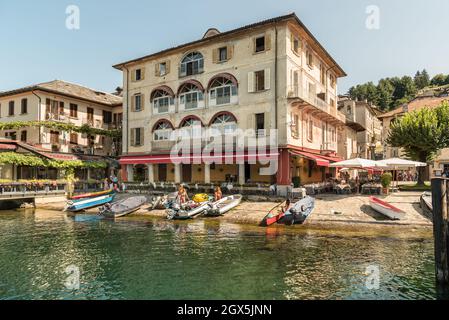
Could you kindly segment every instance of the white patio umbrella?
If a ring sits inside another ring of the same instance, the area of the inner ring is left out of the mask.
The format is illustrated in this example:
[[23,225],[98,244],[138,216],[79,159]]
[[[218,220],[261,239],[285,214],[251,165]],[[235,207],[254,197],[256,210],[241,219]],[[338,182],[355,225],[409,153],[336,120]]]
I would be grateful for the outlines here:
[[[377,161],[378,165],[387,167],[395,172],[399,170],[406,170],[412,168],[423,167],[427,166],[427,163],[420,162],[414,161],[398,158],[392,158],[390,159],[383,160]],[[397,182],[396,180],[397,184],[398,186],[398,180]]]
[[[354,158],[356,159],[351,159],[331,164],[330,167],[339,168],[361,169],[369,169],[383,167],[383,166],[378,163],[377,162],[377,161],[367,159],[359,158]],[[357,193],[359,193],[359,186],[357,186]]]
[[381,167],[381,165],[377,162],[373,160],[371,160],[360,158],[356,158],[354,159],[345,160],[343,161],[334,163],[330,165],[330,167],[337,168],[362,168],[360,169],[366,168],[370,168]]

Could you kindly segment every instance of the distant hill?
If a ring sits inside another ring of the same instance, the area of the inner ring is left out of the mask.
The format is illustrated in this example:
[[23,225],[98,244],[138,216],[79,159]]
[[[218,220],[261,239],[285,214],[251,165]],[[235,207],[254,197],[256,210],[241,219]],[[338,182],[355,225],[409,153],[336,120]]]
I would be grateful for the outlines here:
[[423,71],[417,71],[414,77],[408,76],[385,78],[382,79],[376,84],[369,82],[351,87],[348,92],[349,98],[360,101],[365,100],[377,106],[383,111],[387,111],[392,110],[399,106],[412,100],[417,96],[424,95],[431,95],[438,96],[449,92],[449,75],[441,74],[437,74],[431,79],[425,68]]

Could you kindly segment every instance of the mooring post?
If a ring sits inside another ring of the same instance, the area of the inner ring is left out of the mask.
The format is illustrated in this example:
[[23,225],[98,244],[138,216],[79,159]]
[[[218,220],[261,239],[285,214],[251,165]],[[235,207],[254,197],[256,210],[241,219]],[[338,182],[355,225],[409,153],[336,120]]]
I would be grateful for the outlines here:
[[447,179],[437,178],[432,179],[432,192],[433,214],[434,235],[435,247],[435,258],[436,278],[438,286],[449,286],[449,252],[448,250],[449,246],[448,213],[448,207],[449,203],[448,199],[449,193],[449,184]]

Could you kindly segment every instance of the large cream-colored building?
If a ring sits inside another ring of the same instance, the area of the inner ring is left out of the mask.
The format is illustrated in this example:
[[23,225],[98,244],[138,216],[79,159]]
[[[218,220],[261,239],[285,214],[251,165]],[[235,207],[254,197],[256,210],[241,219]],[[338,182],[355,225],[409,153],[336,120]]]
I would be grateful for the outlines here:
[[[47,121],[71,124],[78,126],[87,125],[100,129],[120,129],[122,120],[122,98],[118,95],[106,93],[63,81],[57,80],[8,91],[0,92],[0,123],[39,121]],[[54,130],[40,126],[0,131],[0,138],[4,138],[25,143],[35,150],[53,159],[72,160],[77,159],[81,156],[118,156],[120,152],[120,141],[113,141],[113,138],[99,135],[91,137],[79,133]],[[13,174],[14,178],[29,178],[29,172],[25,170],[22,173],[19,167],[19,172]]]
[[[341,160],[337,155],[337,128],[345,126],[345,117],[337,109],[337,79],[346,74],[294,13],[221,33],[216,29],[209,29],[202,39],[119,64],[114,67],[123,71],[124,94],[123,151],[121,163],[126,166],[125,180],[142,179],[150,181],[199,182],[205,183],[227,181],[234,181],[243,184],[253,182],[276,183],[280,186],[290,186],[293,177],[299,177],[302,183],[321,181],[334,173],[329,167],[330,162]],[[228,136],[237,129],[254,129],[258,136],[268,139],[271,130],[278,130],[278,149],[268,155],[278,160],[277,174],[264,175],[259,172],[261,164],[249,161],[252,151],[247,148],[243,157],[237,158],[234,150],[228,149],[221,154],[215,154],[215,158],[201,161],[195,164],[174,164],[170,156],[170,151],[176,142],[169,138],[173,130],[191,128],[195,125],[220,130]],[[237,161],[232,164],[218,164],[216,160],[232,156]]]

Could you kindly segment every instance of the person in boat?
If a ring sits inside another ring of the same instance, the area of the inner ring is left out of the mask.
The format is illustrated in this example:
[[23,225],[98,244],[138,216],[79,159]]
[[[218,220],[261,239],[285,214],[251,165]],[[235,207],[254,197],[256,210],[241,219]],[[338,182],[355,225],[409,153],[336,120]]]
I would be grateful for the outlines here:
[[281,207],[280,213],[283,213],[287,212],[290,208],[291,202],[290,204],[290,199],[288,199],[284,202],[286,203],[282,206]]
[[179,185],[178,191],[177,200],[181,205],[185,203],[189,200],[188,195],[184,187],[181,185],[180,187]]
[[222,199],[222,197],[223,197],[221,188],[218,185],[215,189],[214,193],[214,197],[215,201],[218,201]]

